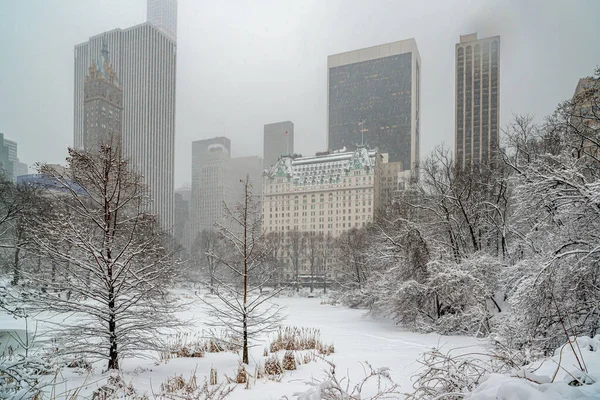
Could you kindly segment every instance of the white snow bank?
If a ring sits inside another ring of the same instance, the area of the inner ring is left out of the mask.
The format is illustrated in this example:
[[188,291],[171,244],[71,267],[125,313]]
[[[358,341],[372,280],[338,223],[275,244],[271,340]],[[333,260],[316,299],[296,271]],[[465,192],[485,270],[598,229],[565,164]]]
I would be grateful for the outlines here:
[[600,334],[593,338],[581,337],[572,340],[574,351],[568,343],[555,351],[555,355],[546,359],[533,363],[522,369],[508,374],[491,374],[464,399],[471,400],[547,400],[580,399],[600,399]]

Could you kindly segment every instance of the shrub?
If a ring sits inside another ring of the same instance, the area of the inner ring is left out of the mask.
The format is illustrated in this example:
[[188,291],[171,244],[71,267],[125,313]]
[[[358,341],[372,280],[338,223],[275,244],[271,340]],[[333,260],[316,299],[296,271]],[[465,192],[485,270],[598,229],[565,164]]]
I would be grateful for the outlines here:
[[296,362],[293,351],[291,350],[287,350],[284,355],[282,363],[282,368],[285,370],[289,370],[289,371],[297,369]]
[[274,354],[265,360],[264,367],[265,374],[270,376],[283,374],[283,369],[282,365],[277,356],[277,355]]

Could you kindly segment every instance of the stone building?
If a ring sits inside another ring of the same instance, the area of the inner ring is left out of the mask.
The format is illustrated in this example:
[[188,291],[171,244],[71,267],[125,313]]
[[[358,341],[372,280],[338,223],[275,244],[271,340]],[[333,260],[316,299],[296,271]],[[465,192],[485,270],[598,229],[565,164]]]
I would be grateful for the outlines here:
[[86,151],[96,151],[104,144],[112,143],[121,148],[123,101],[123,87],[118,81],[116,73],[109,61],[108,41],[103,41],[101,60],[93,61],[88,70],[84,85],[84,125],[83,146]]
[[304,157],[284,156],[278,161],[264,174],[262,195],[263,227],[266,232],[280,232],[287,233],[293,230],[304,232],[315,232],[337,236],[350,229],[364,227],[367,223],[372,222],[380,204],[380,180],[383,158],[379,152],[358,146],[357,150],[344,152],[329,152],[314,156]]
[[359,146],[353,151],[322,152],[314,156],[304,157],[297,155],[283,156],[263,174],[262,215],[263,230],[266,235],[279,237],[280,247],[277,252],[281,268],[278,275],[284,280],[291,281],[295,263],[298,267],[300,282],[315,282],[315,268],[310,275],[311,253],[313,247],[319,247],[316,263],[317,284],[322,285],[326,276],[330,276],[327,266],[333,261],[333,240],[348,231],[363,228],[373,221],[381,206],[380,181],[383,166],[383,158],[381,154],[364,146]]
[[[170,231],[174,224],[174,160],[176,99],[177,19],[177,0],[147,0],[148,21],[125,29],[117,28],[92,37],[74,47],[74,148],[84,149],[85,114],[84,109],[84,85],[92,62],[102,57],[103,42],[108,42],[112,66],[123,86],[123,98],[122,129],[123,151],[137,172],[143,176],[152,200],[147,211],[157,215],[162,228]],[[97,69],[103,67],[96,64]]]

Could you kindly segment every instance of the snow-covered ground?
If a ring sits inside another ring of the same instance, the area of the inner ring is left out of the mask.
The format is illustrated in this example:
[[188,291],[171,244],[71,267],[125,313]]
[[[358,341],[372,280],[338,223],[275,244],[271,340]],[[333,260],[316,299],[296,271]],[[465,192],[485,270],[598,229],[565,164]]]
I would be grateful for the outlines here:
[[[367,361],[375,368],[390,367],[393,380],[400,385],[400,392],[412,392],[411,376],[420,368],[416,361],[421,353],[429,349],[442,346],[446,351],[457,347],[457,352],[469,352],[480,351],[486,342],[475,338],[454,336],[450,337],[436,334],[421,334],[409,332],[387,321],[377,321],[367,316],[364,310],[349,309],[343,306],[322,305],[319,298],[293,298],[281,297],[276,301],[286,308],[287,319],[285,325],[320,329],[322,341],[335,344],[335,353],[326,358],[336,364],[338,377],[348,375],[353,382],[361,379],[364,375],[362,362]],[[131,382],[139,393],[158,393],[161,384],[170,376],[181,375],[188,379],[194,371],[201,382],[208,376],[211,367],[216,368],[222,383],[225,374],[231,377],[235,376],[240,358],[236,353],[208,353],[202,358],[176,358],[160,363],[146,359],[126,359],[121,363],[125,382]],[[279,399],[285,395],[291,400],[294,393],[309,389],[304,382],[314,377],[320,379],[328,366],[325,362],[320,361],[298,366],[296,371],[286,372],[281,382],[258,380],[249,390],[240,385],[230,394],[230,399]],[[75,373],[73,369],[67,369],[63,373],[65,381],[58,386],[58,393],[65,392],[83,386],[82,394],[89,393],[106,382],[106,374],[102,374],[103,364],[96,364],[92,374]],[[204,327],[205,311],[199,300],[182,316],[195,318],[194,331],[201,332]],[[264,361],[263,351],[268,341],[267,337],[250,351],[251,364]],[[20,322],[0,317],[0,326],[19,328]],[[254,372],[254,366],[250,366],[249,372]]]

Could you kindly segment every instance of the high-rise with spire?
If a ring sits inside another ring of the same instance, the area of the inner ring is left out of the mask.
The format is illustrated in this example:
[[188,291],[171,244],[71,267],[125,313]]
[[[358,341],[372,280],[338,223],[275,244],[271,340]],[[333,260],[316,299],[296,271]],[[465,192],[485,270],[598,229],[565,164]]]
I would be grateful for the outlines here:
[[123,102],[123,90],[110,63],[108,45],[104,37],[101,52],[102,56],[100,60],[91,62],[84,84],[84,131],[83,146],[87,151],[96,150],[103,144],[109,143],[113,140],[121,141]]
[[174,223],[174,146],[175,132],[176,38],[177,0],[148,0],[148,11],[149,21],[126,29],[115,29],[91,38],[87,41],[75,46],[74,57],[74,147],[84,148],[84,133],[86,129],[85,98],[85,82],[94,61],[102,58],[103,42],[110,51],[111,68],[122,87],[122,136],[123,150],[138,172],[143,175],[152,197],[151,212],[157,214],[162,227],[171,230]]

